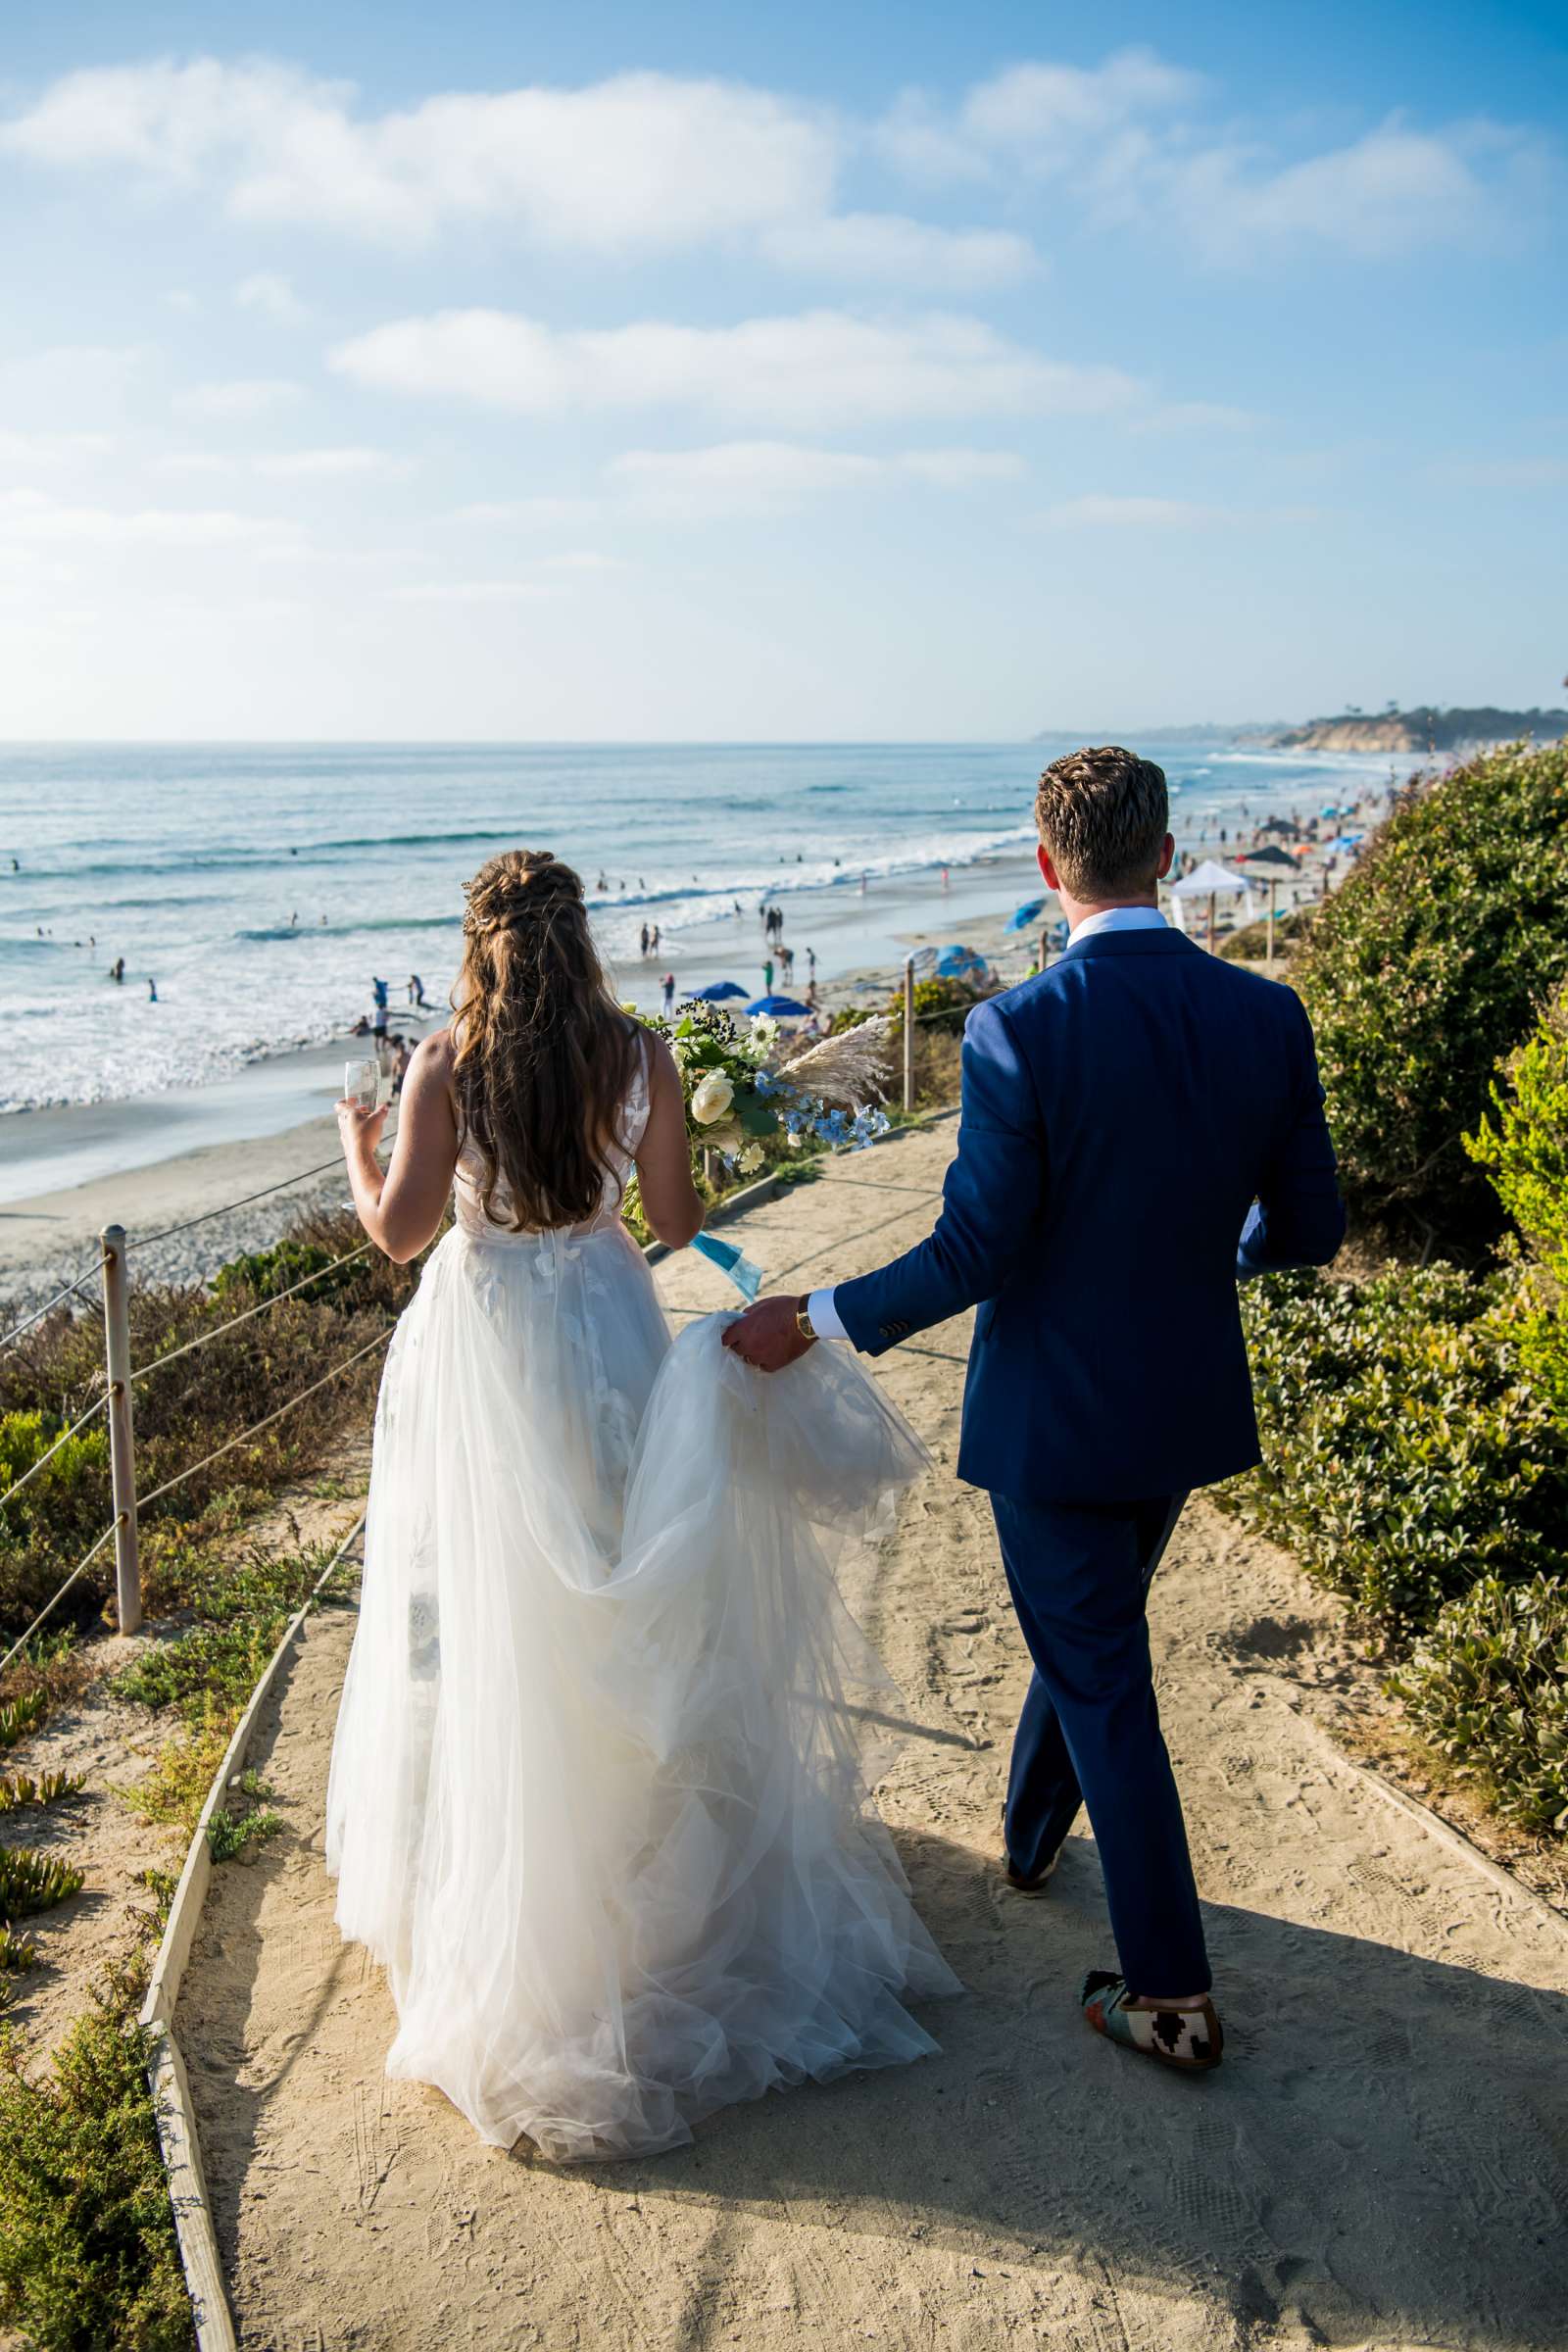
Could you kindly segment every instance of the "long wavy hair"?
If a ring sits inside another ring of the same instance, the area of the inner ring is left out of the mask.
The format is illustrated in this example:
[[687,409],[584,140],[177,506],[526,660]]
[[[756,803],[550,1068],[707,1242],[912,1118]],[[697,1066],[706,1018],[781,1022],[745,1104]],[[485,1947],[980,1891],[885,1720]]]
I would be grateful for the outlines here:
[[549,852],[515,850],[491,858],[467,884],[464,957],[453,993],[454,1084],[462,1142],[480,1159],[478,1197],[485,1216],[520,1231],[583,1223],[601,1207],[604,1180],[634,1071],[638,1027],[612,999],[590,931],[580,877]]

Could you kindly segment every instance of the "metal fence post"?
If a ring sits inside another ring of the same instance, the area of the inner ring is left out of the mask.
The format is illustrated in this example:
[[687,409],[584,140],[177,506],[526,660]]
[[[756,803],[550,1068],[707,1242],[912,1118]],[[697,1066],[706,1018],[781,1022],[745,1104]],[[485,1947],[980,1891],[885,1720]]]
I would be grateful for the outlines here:
[[914,1104],[914,961],[911,954],[906,957],[904,969],[903,1106],[906,1113],[912,1112]]
[[102,1231],[104,1306],[108,1380],[108,1415],[115,1534],[118,1625],[122,1635],[137,1632],[142,1620],[135,1485],[128,1299],[124,1228],[115,1223]]

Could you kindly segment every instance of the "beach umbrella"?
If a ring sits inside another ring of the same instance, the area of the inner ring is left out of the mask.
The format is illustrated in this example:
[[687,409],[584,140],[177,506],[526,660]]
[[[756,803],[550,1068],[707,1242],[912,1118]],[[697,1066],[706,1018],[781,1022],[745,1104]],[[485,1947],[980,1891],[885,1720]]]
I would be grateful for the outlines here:
[[968,947],[956,944],[943,949],[936,965],[937,975],[945,977],[965,977],[971,972],[984,974],[988,968],[984,958]]
[[1249,894],[1250,885],[1246,877],[1236,873],[1213,859],[1205,859],[1191,873],[1170,887],[1170,896],[1174,903],[1179,924],[1184,902],[1189,899],[1206,899],[1208,903],[1208,947],[1213,952],[1216,929],[1216,900],[1219,895]]
[[746,1005],[747,1015],[768,1014],[780,1017],[802,1017],[809,1015],[810,1007],[801,1002],[785,996],[770,993]]
[[1045,905],[1045,899],[1037,899],[1018,907],[1004,927],[1009,934],[1030,928],[1038,918]]
[[693,1001],[719,1002],[744,998],[746,994],[745,988],[728,981],[718,981],[693,993]]
[[1238,853],[1239,858],[1250,867],[1263,866],[1293,872],[1297,870],[1296,860],[1272,842],[1260,848]]

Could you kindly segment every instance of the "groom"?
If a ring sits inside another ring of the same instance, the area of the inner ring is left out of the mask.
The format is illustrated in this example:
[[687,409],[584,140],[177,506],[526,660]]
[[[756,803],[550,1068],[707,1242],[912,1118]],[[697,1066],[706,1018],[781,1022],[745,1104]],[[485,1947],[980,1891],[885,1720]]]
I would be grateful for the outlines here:
[[961,1123],[939,1220],[929,1238],[881,1270],[808,1295],[762,1298],[728,1329],[725,1343],[760,1369],[777,1372],[821,1338],[846,1338],[870,1356],[976,1305],[957,1474],[990,1492],[1009,1589],[1035,1669],[1014,1740],[1004,1819],[1006,1882],[1021,1894],[1042,1893],[1081,1804],[1087,1807],[1102,1863],[1120,1972],[1091,1972],[1081,1999],[1090,2024],[1116,2041],[1189,2070],[1217,2064],[1222,2042],[1181,1807],[1158,1721],[1145,1614],[1147,1590],[1188,1494],[1260,1458],[1236,1287],[1238,1277],[1332,1260],[1345,1232],[1309,1021],[1294,991],[1210,956],[1164,923],[1155,887],[1173,859],[1164,773],[1122,748],[1081,750],[1045,769],[1036,803],[1041,874],[1058,897],[1072,935],[1054,966],[972,1011],[963,1043]]

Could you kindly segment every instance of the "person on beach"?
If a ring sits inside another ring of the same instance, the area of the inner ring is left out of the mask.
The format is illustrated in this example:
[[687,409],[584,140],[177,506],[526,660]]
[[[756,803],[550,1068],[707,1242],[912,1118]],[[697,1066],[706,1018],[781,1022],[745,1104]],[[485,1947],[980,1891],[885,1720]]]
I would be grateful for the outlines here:
[[324,1837],[339,1928],[385,1967],[398,2020],[387,2074],[435,2085],[497,2147],[523,2139],[562,2164],[651,2155],[688,2141],[701,2117],[776,2087],[907,2062],[937,2048],[906,1999],[959,1989],[918,1918],[891,1841],[867,1807],[860,1742],[891,1705],[885,1675],[838,1601],[831,1564],[845,1543],[887,1524],[896,1496],[925,1465],[921,1444],[853,1359],[829,1350],[787,1384],[765,1383],[720,1345],[726,1317],[698,1317],[672,1343],[649,1266],[620,1213],[634,1172],[642,1220],[671,1250],[690,1244],[701,1228],[681,1077],[671,1052],[613,1002],[598,961],[579,877],[547,852],[495,857],[469,883],[454,1021],[414,1053],[390,1166],[375,1157],[387,1111],[338,1103],[354,1202],[369,1239],[402,1264],[423,1251],[455,1211],[389,1344],[376,1418],[360,1612],[334,1737]]
[[422,979],[417,973],[410,974],[408,985],[408,1002],[412,1008],[422,1010],[427,1008],[427,1000]]
[[667,1019],[673,1015],[677,984],[674,972],[666,972],[662,981],[663,1016]]
[[650,932],[648,924],[644,922],[641,927],[640,938],[640,954],[645,960],[650,953]]
[[1087,1806],[1103,1875],[1119,1967],[1091,1971],[1079,1996],[1089,2024],[1127,2047],[1191,2071],[1218,2064],[1223,2041],[1179,1796],[1159,1728],[1145,1618],[1146,1592],[1189,1493],[1251,1466],[1260,1456],[1236,1281],[1261,1272],[1329,1263],[1346,1230],[1309,1020],[1295,992],[1207,954],[1164,923],[1156,893],[1174,856],[1163,771],[1118,746],[1080,751],[1046,767],[1036,800],[1040,872],[1071,927],[1065,953],[1045,972],[975,1007],[965,1024],[958,1141],[935,1232],[899,1259],[860,1279],[760,1299],[727,1331],[724,1344],[760,1369],[780,1373],[829,1337],[873,1356],[976,1305],[957,1475],[990,1494],[1004,1570],[1034,1670],[1012,1751],[1004,1827],[1004,1884],[1019,1895],[1044,1894],[1080,1806]]
[[774,970],[774,963],[770,957],[765,959],[762,967],[763,977],[763,995],[769,995],[773,992]]

